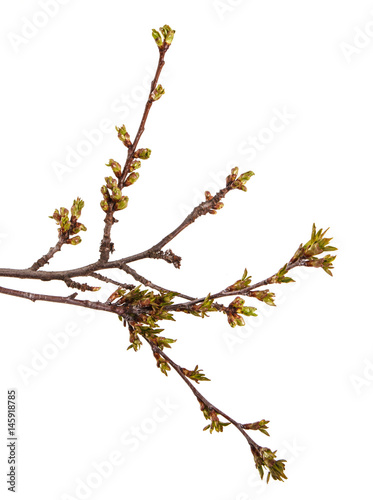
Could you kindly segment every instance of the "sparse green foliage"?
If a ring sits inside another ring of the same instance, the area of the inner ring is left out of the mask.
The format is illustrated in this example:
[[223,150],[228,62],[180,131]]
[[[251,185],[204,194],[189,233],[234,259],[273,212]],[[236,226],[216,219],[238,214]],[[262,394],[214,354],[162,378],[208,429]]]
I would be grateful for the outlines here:
[[285,464],[286,460],[276,460],[276,452],[278,451],[273,452],[268,448],[260,447],[258,451],[256,448],[253,452],[255,463],[260,475],[261,479],[263,479],[264,473],[264,468],[268,469],[267,478],[267,484],[271,476],[275,480],[282,481],[287,478],[284,472],[285,468]]
[[269,433],[267,432],[268,426],[266,425],[270,422],[269,421],[262,419],[263,420],[252,423],[242,425],[243,430],[244,429],[251,430],[258,430],[264,434],[268,436],[269,436]]
[[245,269],[242,278],[234,283],[234,284],[230,286],[225,290],[230,291],[237,291],[242,290],[250,286],[251,282],[251,276],[248,276],[248,273],[246,267]]
[[[246,424],[239,423],[205,399],[192,382],[210,381],[196,364],[194,371],[183,368],[174,362],[166,353],[176,340],[161,335],[164,329],[159,326],[160,321],[174,321],[176,313],[183,312],[201,318],[208,317],[208,313],[225,313],[231,327],[246,325],[243,317],[257,316],[255,307],[245,304],[245,300],[259,300],[270,306],[275,306],[274,293],[262,287],[274,284],[289,283],[294,281],[288,274],[296,266],[320,267],[331,276],[335,255],[320,256],[325,252],[333,252],[338,249],[329,245],[332,238],[325,238],[326,232],[313,226],[310,240],[305,245],[301,244],[291,259],[276,273],[261,281],[253,284],[246,268],[240,279],[221,291],[196,298],[158,286],[129,267],[128,263],[135,262],[145,259],[160,259],[180,269],[181,258],[170,249],[163,250],[177,235],[203,215],[215,214],[224,207],[222,200],[230,192],[236,190],[247,191],[247,183],[254,174],[251,170],[240,175],[238,167],[232,168],[225,185],[214,195],[206,190],[205,200],[195,207],[182,223],[153,246],[132,256],[108,260],[115,249],[110,230],[117,221],[114,214],[126,208],[129,200],[122,191],[138,181],[141,162],[150,158],[151,149],[138,147],[151,106],[166,92],[158,80],[165,62],[164,57],[174,37],[175,31],[165,24],[159,31],[153,30],[152,35],[159,50],[159,61],[138,130],[132,141],[125,125],[116,127],[119,139],[126,148],[127,157],[121,164],[111,158],[106,165],[111,168],[113,176],[107,176],[101,190],[102,199],[100,205],[105,214],[103,235],[100,246],[98,261],[80,268],[63,271],[37,272],[66,244],[77,245],[82,241],[78,233],[87,229],[78,221],[85,203],[79,198],[75,199],[70,211],[64,207],[56,209],[51,217],[58,225],[58,243],[29,268],[20,270],[3,270],[3,276],[48,281],[56,280],[63,281],[67,286],[79,290],[71,295],[58,297],[19,291],[0,287],[0,292],[33,300],[56,302],[105,311],[118,316],[123,325],[128,328],[130,344],[127,349],[139,350],[143,340],[150,345],[158,368],[167,376],[171,368],[183,379],[198,400],[205,419],[211,421],[203,430],[222,432],[225,427],[231,424],[243,434],[248,442],[261,478],[264,476],[264,468],[268,471],[267,479],[284,481],[285,460],[276,460],[276,453],[257,444],[246,431],[258,431],[268,436],[268,419]],[[94,287],[74,280],[84,277],[103,281],[116,288],[104,302],[77,299],[78,292],[98,291],[100,287]],[[129,285],[100,274],[99,271],[113,270],[128,273],[139,285]],[[232,296],[236,296],[228,305],[219,303],[216,299],[231,300]],[[169,120],[164,120],[163,127],[169,131]],[[147,221],[152,220],[148,213],[152,209],[148,207],[146,214]],[[234,258],[233,254],[228,258],[228,263]],[[219,416],[228,421],[221,423]]]
[[217,412],[213,409],[206,406],[204,402],[200,401],[200,407],[203,414],[206,420],[211,420],[211,423],[204,427],[203,429],[204,431],[209,429],[211,435],[214,430],[217,432],[223,432],[224,428],[225,427],[231,424],[229,423],[231,422],[221,422],[219,419]]
[[184,367],[182,370],[184,374],[184,375],[193,380],[198,384],[201,381],[211,381],[204,374],[201,369],[198,369],[198,365],[197,364],[193,371],[185,369]]

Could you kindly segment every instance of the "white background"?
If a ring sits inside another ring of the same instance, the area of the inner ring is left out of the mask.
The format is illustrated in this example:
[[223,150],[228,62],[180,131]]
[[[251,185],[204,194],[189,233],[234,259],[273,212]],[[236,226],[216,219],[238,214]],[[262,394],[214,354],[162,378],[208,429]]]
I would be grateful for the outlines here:
[[[290,258],[300,243],[308,240],[312,224],[329,229],[339,250],[333,279],[318,269],[292,273],[297,283],[272,288],[278,295],[277,308],[259,307],[260,314],[240,330],[230,328],[224,316],[216,315],[204,320],[182,315],[176,323],[163,325],[168,336],[179,339],[171,353],[177,363],[192,369],[197,363],[212,380],[198,386],[214,404],[241,422],[270,419],[270,438],[254,432],[252,437],[287,460],[288,482],[260,483],[248,445],[235,428],[227,427],[222,435],[202,433],[205,422],[194,396],[174,372],[164,378],[145,344],[138,354],[127,350],[128,336],[114,315],[1,296],[1,372],[0,433],[1,495],[6,491],[6,389],[18,389],[18,498],[46,500],[152,498],[235,500],[262,499],[366,498],[371,490],[372,442],[373,349],[370,307],[371,258],[371,223],[373,2],[337,0],[307,2],[266,0],[106,1],[75,0],[55,2],[29,1],[1,3],[1,175],[0,267],[27,268],[56,242],[56,225],[47,217],[59,206],[70,207],[74,197],[81,196],[87,202],[81,220],[89,227],[79,248],[63,248],[47,269],[65,269],[96,261],[103,224],[99,189],[109,171],[105,164],[110,157],[122,162],[125,153],[112,127],[124,123],[134,138],[158,55],[150,30],[168,23],[177,31],[160,80],[167,92],[153,107],[140,146],[152,148],[152,158],[143,164],[137,184],[127,190],[131,201],[114,230],[117,258],[146,249],[178,225],[188,211],[198,204],[205,189],[218,190],[233,165],[256,173],[245,192],[230,193],[220,214],[201,218],[169,245],[183,259],[180,271],[162,261],[140,262],[133,266],[157,284],[197,296],[217,291],[238,280],[246,266],[256,282],[274,273]],[[21,282],[1,279],[2,286],[54,294],[70,294],[61,284]],[[259,139],[260,150],[250,150],[247,142]],[[283,126],[273,118],[280,113],[288,114]],[[82,151],[73,164],[67,153]],[[110,291],[106,288],[100,296],[104,301]],[[87,133],[97,144],[87,143]]]

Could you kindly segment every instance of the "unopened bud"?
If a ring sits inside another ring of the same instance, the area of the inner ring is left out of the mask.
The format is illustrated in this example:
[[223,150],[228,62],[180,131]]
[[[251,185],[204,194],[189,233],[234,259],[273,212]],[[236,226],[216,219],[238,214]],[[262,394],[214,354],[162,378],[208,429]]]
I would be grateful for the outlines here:
[[145,160],[149,158],[151,154],[151,150],[147,148],[143,148],[138,150],[134,153],[134,157],[137,158],[139,158]]
[[213,197],[209,191],[205,191],[205,195],[206,201],[210,201]]
[[122,193],[120,189],[116,186],[114,186],[112,190],[111,200],[112,199],[114,201],[120,201],[122,197]]
[[128,204],[129,199],[126,195],[125,197],[121,197],[123,198],[119,201],[115,203],[115,210],[122,210],[126,208]]
[[121,174],[121,165],[117,162],[112,159],[110,159],[108,164],[105,164],[108,166],[112,168],[113,172],[117,178],[120,178]]
[[158,47],[162,47],[163,43],[160,33],[157,30],[153,29],[152,31],[152,35]]
[[100,203],[100,205],[103,211],[106,212],[109,210],[109,206],[107,201],[106,200],[102,200]]
[[159,30],[161,31],[163,36],[164,36],[165,41],[169,46],[172,42],[174,37],[175,31],[176,30],[172,30],[169,25],[165,25]]
[[129,186],[135,183],[139,177],[139,173],[137,172],[132,172],[127,178],[125,182],[124,186]]
[[77,245],[80,244],[82,240],[81,240],[80,236],[76,236],[74,237],[67,242],[71,244],[73,245]]
[[162,85],[158,85],[151,94],[151,99],[154,101],[158,100],[165,92],[164,87],[163,89]]

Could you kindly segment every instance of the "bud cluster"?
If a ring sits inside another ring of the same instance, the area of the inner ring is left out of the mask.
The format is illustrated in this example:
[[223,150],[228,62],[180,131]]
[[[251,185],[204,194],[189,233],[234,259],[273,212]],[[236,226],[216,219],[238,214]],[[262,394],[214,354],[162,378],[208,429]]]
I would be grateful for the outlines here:
[[286,460],[276,460],[276,451],[272,452],[269,448],[259,447],[261,448],[252,450],[256,466],[259,472],[261,479],[263,479],[264,473],[263,467],[268,468],[267,483],[268,483],[271,476],[274,480],[278,480],[282,481],[287,478],[284,472],[285,468],[285,464]]
[[238,189],[243,191],[247,191],[247,187],[245,185],[248,180],[254,175],[255,175],[254,172],[250,171],[246,172],[242,174],[238,177],[238,167],[235,167],[231,169],[231,173],[226,179],[226,186],[230,189]]
[[81,212],[84,206],[84,201],[78,197],[73,203],[71,210],[71,215],[69,218],[69,210],[62,206],[60,209],[61,210],[55,209],[53,215],[48,217],[54,219],[59,227],[58,232],[59,238],[64,240],[63,242],[67,244],[77,245],[82,242],[80,236],[75,236],[70,238],[71,235],[75,235],[82,231],[86,231],[87,229],[85,225],[77,221],[81,217]]
[[[216,214],[218,209],[219,210],[221,209],[225,206],[224,205],[222,202],[218,201],[217,202],[213,204],[211,208],[208,212],[208,213],[212,214]],[[205,197],[206,201],[210,201],[214,198],[209,191],[205,191]]]
[[241,279],[236,281],[235,283],[227,288],[226,287],[226,291],[235,291],[242,290],[250,286],[251,282],[251,276],[248,276],[248,273],[246,267],[243,274],[243,275]]
[[[103,196],[103,200],[101,202],[101,207],[104,212],[109,212],[109,204],[110,202],[114,204],[114,211],[122,210],[126,208],[128,204],[128,197],[122,195],[122,192],[118,185],[117,180],[110,176],[105,178],[106,184],[101,187],[101,192]],[[116,164],[118,163],[110,160],[109,164],[111,167],[113,163],[115,169],[117,169]]]
[[119,139],[127,148],[131,146],[132,145],[129,134],[128,133],[124,124],[120,127],[115,127],[118,133],[118,137]]
[[153,29],[152,31],[152,35],[159,49],[166,49],[169,47],[173,40],[175,32],[175,30],[172,30],[169,25],[165,25],[159,29],[162,34],[162,37],[161,35],[157,30]]
[[253,297],[267,304],[267,305],[274,306],[276,305],[274,301],[275,294],[267,289],[265,290],[251,291],[247,294],[251,297]]
[[203,414],[206,420],[211,420],[211,424],[208,425],[203,428],[204,431],[209,429],[211,435],[214,430],[217,432],[223,432],[225,426],[226,426],[230,425],[230,422],[220,422],[220,421],[217,414],[215,410],[208,408],[201,400],[200,403],[200,407]]
[[150,97],[152,101],[156,101],[160,99],[163,94],[165,94],[165,91],[163,87],[160,84],[151,92]]
[[243,424],[242,427],[243,429],[248,430],[258,430],[264,434],[268,436],[269,436],[269,433],[267,432],[268,426],[266,425],[270,422],[263,419],[261,421],[253,422],[255,423]]
[[333,262],[336,257],[329,254],[322,258],[317,258],[315,256],[328,251],[336,251],[338,248],[328,245],[332,238],[323,238],[328,229],[324,231],[321,229],[317,231],[315,224],[313,224],[311,238],[306,244],[298,246],[299,247],[290,261],[292,263],[301,260],[303,265],[309,267],[320,267],[328,274],[332,276]]
[[182,368],[182,372],[185,373],[183,374],[192,380],[194,380],[198,385],[200,381],[211,381],[205,375],[202,371],[202,369],[198,369],[198,365],[197,364],[193,371]]
[[245,306],[245,300],[237,296],[229,305],[224,311],[227,315],[228,319],[228,323],[229,323],[231,327],[240,326],[244,326],[245,322],[241,314],[248,316],[257,316],[255,307]]

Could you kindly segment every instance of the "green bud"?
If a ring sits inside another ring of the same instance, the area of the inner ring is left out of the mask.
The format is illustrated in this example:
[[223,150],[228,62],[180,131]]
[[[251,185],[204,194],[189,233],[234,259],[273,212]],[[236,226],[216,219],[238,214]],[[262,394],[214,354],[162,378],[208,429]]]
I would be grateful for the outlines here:
[[125,197],[121,197],[123,198],[119,201],[115,203],[115,207],[114,207],[116,211],[122,210],[126,208],[128,204],[129,199],[126,195]]
[[112,190],[111,200],[112,199],[114,201],[120,201],[122,197],[122,193],[120,189],[116,186],[114,186]]
[[60,222],[61,218],[59,211],[56,208],[52,216],[50,216],[48,217],[53,219],[58,223]]
[[143,148],[138,150],[134,153],[134,157],[137,158],[139,158],[145,160],[149,158],[151,154],[151,150],[147,148]]
[[243,314],[247,316],[257,316],[256,312],[254,311],[258,310],[254,307],[248,306],[244,306],[246,307],[242,307],[241,312]]
[[108,166],[112,168],[113,172],[117,178],[120,178],[122,172],[121,171],[121,165],[117,162],[112,159],[110,159],[108,164],[105,164]]
[[141,166],[141,162],[137,160],[138,161],[134,161],[131,163],[131,167],[130,170],[132,171],[140,168]]
[[60,226],[63,232],[68,232],[71,226],[70,220],[69,220],[68,216],[63,216],[60,223]]
[[238,326],[245,326],[245,322],[243,318],[240,316],[239,315],[236,319],[236,322]]
[[80,236],[76,236],[70,240],[69,239],[69,243],[75,246],[76,245],[80,244],[82,240],[81,240]]
[[151,99],[154,101],[158,100],[165,92],[164,87],[163,89],[162,85],[158,85],[151,94]]
[[124,186],[129,186],[135,183],[139,177],[139,173],[137,172],[132,172],[127,178],[125,182]]
[[75,199],[71,208],[71,215],[75,217],[76,217],[77,220],[80,217],[82,209],[83,209],[84,205],[84,201],[82,200],[78,197],[76,200]]
[[100,204],[101,207],[104,212],[107,212],[109,210],[109,206],[107,201],[106,200],[102,200]]
[[254,172],[250,171],[244,173],[238,178],[238,182],[239,181],[244,184],[254,175],[255,175]]
[[109,200],[109,194],[107,186],[103,185],[101,188],[101,192],[103,195],[105,200]]
[[158,47],[162,47],[163,46],[163,42],[160,34],[157,30],[153,29],[152,31],[152,35]]
[[175,31],[176,30],[172,30],[169,25],[165,25],[159,30],[161,31],[163,36],[164,36],[165,41],[169,46],[172,42],[174,37]]
[[117,186],[117,181],[110,176],[109,177],[105,177],[106,184],[107,188],[112,189],[115,187],[113,186]]
[[118,133],[118,137],[124,144],[127,147],[131,146],[130,136],[129,135],[124,125],[121,126],[123,127],[115,127]]
[[234,180],[235,180],[238,174],[239,169],[237,168],[239,167],[235,167],[231,169],[231,174],[233,178],[234,176]]

